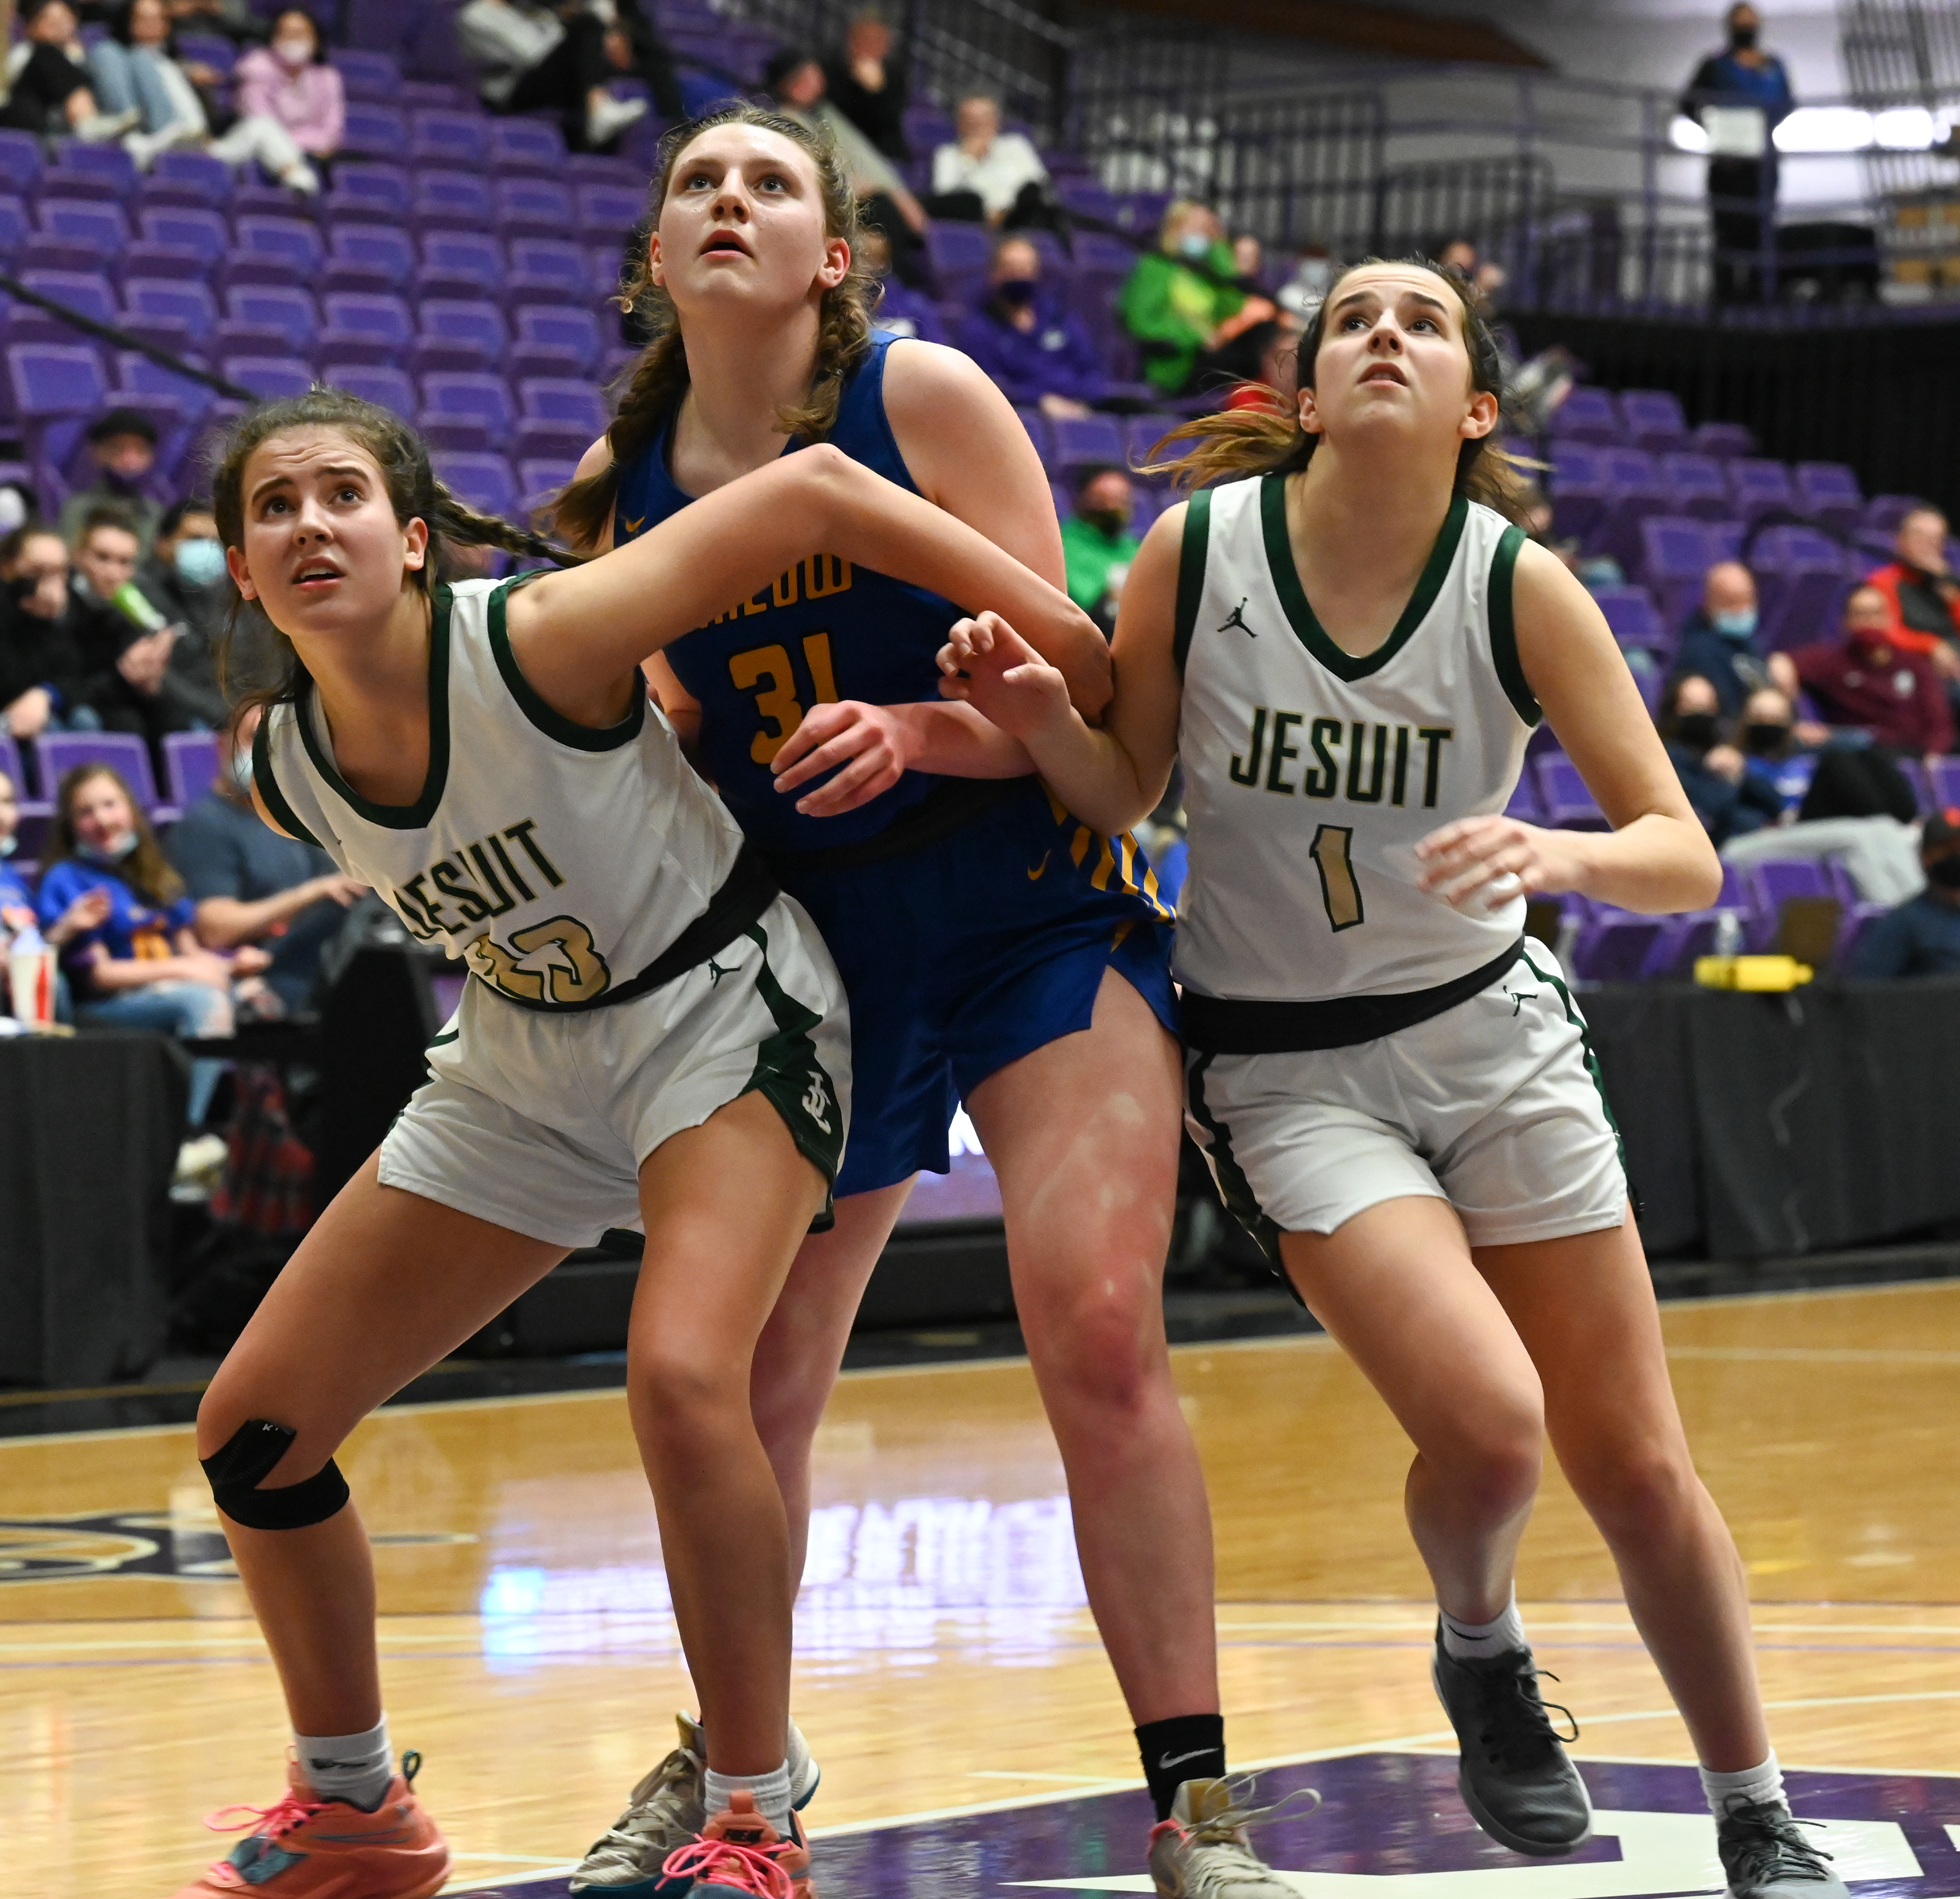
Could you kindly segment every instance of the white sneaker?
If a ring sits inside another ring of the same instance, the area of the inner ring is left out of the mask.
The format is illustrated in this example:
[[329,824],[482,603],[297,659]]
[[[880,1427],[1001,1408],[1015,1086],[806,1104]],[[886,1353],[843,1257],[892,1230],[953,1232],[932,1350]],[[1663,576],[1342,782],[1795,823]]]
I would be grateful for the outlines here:
[[648,102],[642,98],[619,100],[607,95],[589,107],[586,122],[587,144],[596,151],[609,144],[619,134],[645,116],[649,110]]
[[173,1174],[172,1188],[180,1193],[194,1192],[207,1196],[215,1190],[229,1154],[229,1142],[222,1136],[208,1133],[183,1142],[180,1146]]
[[96,113],[86,117],[74,127],[74,135],[82,143],[96,144],[109,142],[137,128],[142,123],[142,115],[140,108],[132,107],[114,114]]
[[1271,1808],[1255,1808],[1237,1805],[1236,1794],[1251,1792],[1252,1783],[1218,1779],[1185,1781],[1178,1789],[1171,1818],[1154,1827],[1150,1837],[1149,1870],[1160,1899],[1298,1899],[1295,1889],[1267,1867],[1250,1846],[1245,1827],[1297,1798],[1309,1797],[1318,1805],[1318,1794],[1293,1795]]

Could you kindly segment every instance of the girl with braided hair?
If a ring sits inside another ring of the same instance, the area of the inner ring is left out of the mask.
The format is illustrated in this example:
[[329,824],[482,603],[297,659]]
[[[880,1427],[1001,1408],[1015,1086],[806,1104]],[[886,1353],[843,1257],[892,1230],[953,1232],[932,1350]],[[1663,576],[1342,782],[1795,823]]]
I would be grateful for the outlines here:
[[648,1241],[628,1353],[628,1405],[654,1494],[679,1632],[709,1726],[703,1812],[671,1867],[700,1894],[806,1895],[808,1869],[785,1757],[791,1611],[787,1514],[746,1400],[750,1356],[806,1230],[824,1222],[845,1139],[851,1069],[843,994],[816,932],[682,757],[671,726],[648,702],[639,660],[819,548],[966,600],[1011,602],[1057,652],[1102,656],[1100,634],[1073,604],[972,529],[827,448],[758,472],[616,553],[553,573],[431,585],[442,537],[537,552],[542,543],[463,508],[434,480],[422,441],[383,409],[322,390],[256,411],[229,443],[213,491],[240,612],[269,621],[281,663],[249,702],[266,706],[252,751],[254,804],[274,829],[319,846],[386,900],[411,935],[462,960],[474,980],[428,1056],[433,1077],[310,1231],[218,1372],[199,1409],[199,1446],[237,1564],[278,1667],[296,1735],[288,1793],[243,1822],[251,1835],[180,1898],[425,1899],[444,1883],[448,1853],[411,1789],[418,1757],[395,1764],[379,1700],[370,1550],[332,1453],[356,1423],[606,1228],[644,1224]]
[[[1214,1620],[1211,1526],[1201,1472],[1170,1375],[1160,1292],[1174,1209],[1179,1093],[1165,906],[1131,838],[1093,829],[1049,797],[1022,747],[937,693],[937,653],[959,611],[944,596],[827,548],[745,597],[730,594],[649,664],[660,699],[750,839],[816,922],[838,966],[852,1014],[854,1117],[832,1231],[806,1240],[755,1357],[750,1396],[790,1511],[794,1576],[801,1574],[812,1441],[864,1289],[918,1172],[948,1171],[948,1126],[963,1099],[1000,1181],[1017,1312],[1067,1474],[1087,1596],[1130,1711],[1159,1817],[1183,1816],[1188,1849],[1162,1891],[1286,1899],[1228,1814]],[[626,297],[652,333],[615,420],[557,506],[559,530],[590,549],[622,543],[724,499],[731,485],[829,444],[965,521],[1059,586],[1065,577],[1054,502],[1038,457],[1006,400],[969,359],[948,349],[873,333],[871,288],[854,252],[858,212],[832,151],[802,126],[746,105],[716,112],[670,135],[654,182],[644,263]],[[684,1720],[680,1748],[652,1770],[571,1880],[580,1895],[652,1894],[662,1854],[698,1823],[702,1800],[700,1730]],[[1036,639],[1090,715],[1108,696],[1102,659]]]

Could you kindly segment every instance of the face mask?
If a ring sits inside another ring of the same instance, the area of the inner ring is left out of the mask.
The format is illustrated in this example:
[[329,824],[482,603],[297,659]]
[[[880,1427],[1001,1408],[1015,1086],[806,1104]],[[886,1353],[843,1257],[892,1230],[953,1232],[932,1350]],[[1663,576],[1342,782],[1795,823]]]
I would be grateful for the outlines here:
[[996,292],[1004,303],[1013,307],[1026,307],[1035,301],[1037,288],[1036,280],[1031,279],[1011,278],[1000,281],[996,285]]
[[185,539],[177,543],[173,556],[173,567],[178,578],[186,585],[197,588],[216,581],[225,572],[224,552],[221,543],[214,537]]
[[1754,49],[1758,43],[1760,28],[1753,25],[1736,25],[1729,29],[1729,42],[1732,49],[1739,51]]
[[1679,715],[1675,722],[1675,735],[1681,742],[1693,749],[1705,750],[1713,746],[1719,738],[1719,723],[1717,714],[1705,712],[1694,712]]
[[138,847],[138,836],[132,828],[114,836],[107,844],[99,846],[84,843],[78,845],[78,854],[89,861],[105,867],[112,867],[126,859]]
[[1194,262],[1202,261],[1209,256],[1212,248],[1211,239],[1201,232],[1191,231],[1185,234],[1179,241],[1178,250],[1184,258]]
[[1759,624],[1757,609],[1749,608],[1720,612],[1713,616],[1711,623],[1715,630],[1726,639],[1740,642],[1752,636]]
[[1745,727],[1743,734],[1745,747],[1752,754],[1768,755],[1779,750],[1790,738],[1791,728],[1788,725],[1772,722],[1751,722]]
[[9,834],[0,839],[0,859],[10,857],[15,853],[18,847],[18,840],[15,835]]
[[272,49],[278,59],[288,68],[296,70],[311,62],[314,49],[310,40],[294,37],[279,40],[272,43]]
[[1114,538],[1122,534],[1128,524],[1128,516],[1121,511],[1109,509],[1083,512],[1080,518],[1088,525],[1109,537]]
[[115,469],[106,467],[102,470],[106,485],[119,493],[135,494],[139,490],[145,476],[142,474],[131,475]]
[[1949,855],[1933,862],[1925,867],[1929,882],[1943,889],[1960,890],[1960,856]]

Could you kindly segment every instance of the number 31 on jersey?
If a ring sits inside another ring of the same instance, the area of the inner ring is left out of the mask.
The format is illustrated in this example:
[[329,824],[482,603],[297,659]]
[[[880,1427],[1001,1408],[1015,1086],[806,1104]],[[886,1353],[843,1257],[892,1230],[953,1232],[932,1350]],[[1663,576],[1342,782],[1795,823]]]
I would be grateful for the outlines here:
[[[767,766],[804,717],[805,706],[800,696],[804,690],[786,645],[778,643],[751,648],[730,657],[730,680],[739,691],[756,693],[756,708],[764,723],[751,741],[750,754],[756,763]],[[800,642],[813,704],[838,703],[829,631],[819,631],[805,636]]]

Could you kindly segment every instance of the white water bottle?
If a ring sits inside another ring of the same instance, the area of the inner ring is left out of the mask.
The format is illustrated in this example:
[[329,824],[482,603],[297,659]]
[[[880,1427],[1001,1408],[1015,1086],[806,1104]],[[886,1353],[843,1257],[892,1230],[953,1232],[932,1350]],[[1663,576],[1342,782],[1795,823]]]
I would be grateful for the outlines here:
[[32,1027],[50,1026],[55,1020],[56,954],[30,924],[14,937],[8,951],[8,976],[12,1013],[22,1024]]

